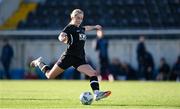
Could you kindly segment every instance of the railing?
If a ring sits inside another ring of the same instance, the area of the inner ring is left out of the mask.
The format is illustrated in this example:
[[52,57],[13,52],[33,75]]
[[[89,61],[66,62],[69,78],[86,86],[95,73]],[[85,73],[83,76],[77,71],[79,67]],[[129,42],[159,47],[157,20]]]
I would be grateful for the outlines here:
[[[130,29],[126,30],[121,30],[116,29],[112,30],[104,30],[105,34],[105,35],[110,36],[125,36],[129,35],[127,36],[142,35],[178,35],[178,38],[180,38],[180,29],[146,29],[142,30],[144,29],[128,30]],[[7,30],[3,31],[0,31],[0,36],[1,36],[0,38],[2,38],[2,36],[11,37],[16,36],[17,38],[19,37],[26,36],[27,39],[30,38],[34,36],[39,36],[36,38],[41,38],[41,36],[46,36],[48,38],[52,36],[58,36],[58,34],[59,34],[61,30]],[[96,35],[95,31],[91,31],[93,32],[87,32],[87,35],[91,36],[89,37]]]

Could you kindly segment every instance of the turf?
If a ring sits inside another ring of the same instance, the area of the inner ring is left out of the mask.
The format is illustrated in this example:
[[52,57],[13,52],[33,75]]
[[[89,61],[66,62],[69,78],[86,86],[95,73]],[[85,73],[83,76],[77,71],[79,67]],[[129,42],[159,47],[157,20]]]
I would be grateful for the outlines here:
[[38,81],[21,81],[0,81],[0,108],[5,109],[9,108],[13,109],[22,108],[20,109],[29,108],[37,109],[48,108],[46,109],[52,108],[56,109],[61,108],[84,109],[88,108],[99,109],[180,109],[180,83],[176,82],[148,82],[140,81],[134,82],[136,81],[120,82],[101,82],[101,90],[111,90],[112,94],[109,98],[96,102],[95,100],[92,105],[82,105],[79,100],[79,96],[82,92],[87,91],[91,91],[88,81],[54,81],[50,80]]

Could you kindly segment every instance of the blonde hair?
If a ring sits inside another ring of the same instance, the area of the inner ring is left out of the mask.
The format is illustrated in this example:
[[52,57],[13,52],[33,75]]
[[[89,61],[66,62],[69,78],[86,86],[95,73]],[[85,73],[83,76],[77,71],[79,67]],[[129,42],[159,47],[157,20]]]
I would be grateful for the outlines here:
[[81,14],[83,15],[85,13],[80,9],[74,9],[71,14],[71,16],[70,14],[71,18],[75,17],[76,15]]

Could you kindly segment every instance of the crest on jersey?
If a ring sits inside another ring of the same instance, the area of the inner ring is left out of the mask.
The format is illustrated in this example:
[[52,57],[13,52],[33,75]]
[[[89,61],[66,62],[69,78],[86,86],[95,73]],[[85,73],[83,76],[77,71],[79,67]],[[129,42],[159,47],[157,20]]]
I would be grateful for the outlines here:
[[87,38],[85,34],[79,34],[79,40],[86,40],[86,38]]

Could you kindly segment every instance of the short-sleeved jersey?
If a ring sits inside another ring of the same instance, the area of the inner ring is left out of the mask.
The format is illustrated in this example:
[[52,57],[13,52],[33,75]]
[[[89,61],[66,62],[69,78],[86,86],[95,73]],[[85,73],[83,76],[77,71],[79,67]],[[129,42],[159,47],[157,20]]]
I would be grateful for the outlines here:
[[83,59],[85,58],[85,52],[84,47],[86,39],[85,30],[85,28],[81,26],[79,27],[70,24],[68,25],[64,28],[62,32],[66,33],[68,38],[68,46],[66,50],[63,55],[69,55],[77,57]]

